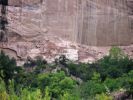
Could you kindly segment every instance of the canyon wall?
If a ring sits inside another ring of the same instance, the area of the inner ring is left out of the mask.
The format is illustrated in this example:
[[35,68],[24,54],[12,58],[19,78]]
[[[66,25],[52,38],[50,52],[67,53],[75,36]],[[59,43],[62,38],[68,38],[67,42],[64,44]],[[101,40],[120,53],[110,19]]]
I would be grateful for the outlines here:
[[[46,34],[46,33],[50,35],[59,36],[65,39],[73,41],[79,43],[87,45],[103,46],[114,45],[127,45],[132,43],[133,41],[132,37],[133,35],[133,15],[132,17],[133,11],[133,1],[131,0],[8,0],[9,20],[9,26],[12,29],[16,30],[17,28],[18,32],[19,32],[25,33],[21,31],[24,30],[26,35],[36,34],[39,33]],[[19,28],[14,25],[14,22],[15,22],[22,25]],[[27,27],[23,30],[22,27]]]
[[130,6],[127,4],[131,4],[132,1],[133,0],[127,1],[129,0],[81,0],[81,2],[79,2],[78,13],[78,35],[77,41],[83,44],[94,45],[102,46],[113,45],[127,45],[133,42],[132,38],[133,34],[132,35],[133,31],[132,24],[133,23],[132,10],[131,5]]
[[[20,60],[24,60],[29,56],[33,58],[37,56],[42,56],[48,60],[53,59],[60,55],[64,54],[68,57],[76,60],[92,61],[96,60],[101,57],[106,53],[108,49],[105,50],[106,46],[118,45],[122,46],[125,45],[129,45],[133,43],[133,0],[0,0],[0,7],[1,11],[0,18],[0,30],[1,28],[0,40],[5,40],[0,43],[0,49],[4,50],[13,56],[20,61]],[[132,50],[133,48],[127,47],[128,52],[131,52],[130,55],[133,56]],[[4,29],[1,26],[3,23]],[[94,49],[93,46],[97,46]],[[102,49],[101,46],[105,46]]]
[[132,22],[133,24],[132,7],[132,1],[124,0],[52,0],[48,0],[46,1],[47,9],[46,13],[47,11],[48,22],[53,33],[58,33],[72,40],[82,44],[91,45],[101,46],[116,45],[127,45],[133,42],[132,35],[133,37],[133,28]]

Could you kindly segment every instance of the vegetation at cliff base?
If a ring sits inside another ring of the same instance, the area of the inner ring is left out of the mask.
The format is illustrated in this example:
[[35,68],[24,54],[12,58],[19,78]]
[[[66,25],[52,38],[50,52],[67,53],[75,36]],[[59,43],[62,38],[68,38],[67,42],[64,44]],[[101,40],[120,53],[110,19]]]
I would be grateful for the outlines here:
[[0,100],[115,100],[120,100],[133,99],[133,59],[129,58],[120,48],[116,47],[112,47],[109,52],[109,55],[104,57],[101,59],[91,64],[90,63],[84,64],[86,63],[75,63],[71,61],[64,56],[62,56],[58,59],[54,59],[56,61],[50,64],[41,57],[37,57],[34,60],[29,57],[23,66],[17,66],[16,63],[15,59],[11,58],[8,56],[2,51],[0,54]]

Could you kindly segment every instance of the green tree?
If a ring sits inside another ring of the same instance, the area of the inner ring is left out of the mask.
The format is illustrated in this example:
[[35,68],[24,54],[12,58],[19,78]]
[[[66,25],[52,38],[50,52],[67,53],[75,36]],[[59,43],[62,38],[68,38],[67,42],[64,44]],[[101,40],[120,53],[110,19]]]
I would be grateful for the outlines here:
[[74,88],[75,83],[69,76],[68,78],[62,70],[61,72],[53,73],[43,74],[39,74],[37,80],[37,85],[42,91],[43,93],[47,86],[49,88],[49,92],[50,92],[52,97],[57,98],[60,96],[58,95],[63,95],[64,93],[69,92]]
[[97,94],[105,93],[106,91],[106,89],[104,85],[101,81],[100,76],[100,74],[95,72],[92,78],[92,80],[89,80],[81,85],[81,89],[82,89],[81,93],[82,97],[86,99],[90,99],[95,98],[93,97]]
[[117,79],[112,79],[108,78],[104,81],[104,85],[112,92],[116,90],[118,90],[122,88],[122,82],[121,81]]
[[96,62],[99,67],[98,71],[101,75],[102,80],[104,81],[107,77],[112,78],[116,78],[121,77],[124,73],[128,73],[129,71],[133,70],[132,64],[133,66],[133,60],[130,59],[126,56],[125,55],[120,48],[116,47],[112,47],[114,48],[111,48],[109,56],[106,56]]
[[0,99],[3,100],[8,100],[9,95],[8,95],[6,91],[6,87],[4,82],[0,77]]
[[111,59],[120,59],[126,57],[126,56],[122,50],[121,49],[121,48],[115,46],[111,48],[109,52],[109,57],[110,55]]
[[14,58],[11,59],[6,55],[5,54],[3,51],[1,51],[0,56],[0,77],[4,80],[6,85],[8,85],[9,80],[12,80],[17,73],[17,71],[16,68],[17,70],[16,63],[16,62]]
[[51,97],[49,92],[49,88],[47,86],[45,90],[45,95],[44,100],[51,100]]
[[69,93],[68,92],[64,93],[63,95],[61,95],[59,100],[81,100],[78,96],[72,95]]
[[95,98],[97,100],[113,100],[113,97],[110,96],[103,93],[101,94],[97,94]]

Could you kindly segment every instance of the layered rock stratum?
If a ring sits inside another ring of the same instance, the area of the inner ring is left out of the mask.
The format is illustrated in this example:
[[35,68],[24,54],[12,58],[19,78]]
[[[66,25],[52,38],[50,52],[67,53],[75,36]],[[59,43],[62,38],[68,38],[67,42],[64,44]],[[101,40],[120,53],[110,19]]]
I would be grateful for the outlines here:
[[[46,59],[52,61],[60,55],[65,54],[69,58],[75,61],[82,61],[86,62],[88,61],[92,62],[100,58],[107,53],[111,45],[123,46],[124,50],[128,52],[128,54],[132,56],[133,28],[133,0],[7,0],[8,2],[6,5],[6,15],[8,23],[7,28],[7,33],[8,41],[0,43],[2,49],[4,50],[12,56],[19,60],[25,60],[29,56],[33,58],[40,55]],[[2,0],[0,1],[1,5],[3,0]]]

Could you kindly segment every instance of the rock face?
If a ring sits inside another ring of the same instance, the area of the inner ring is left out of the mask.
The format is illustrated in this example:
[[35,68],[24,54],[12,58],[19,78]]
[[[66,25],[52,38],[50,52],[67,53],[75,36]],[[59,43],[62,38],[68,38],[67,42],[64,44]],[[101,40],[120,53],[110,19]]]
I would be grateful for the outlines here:
[[[36,34],[40,33],[45,34],[47,31],[47,34],[58,36],[75,42],[88,45],[98,46],[119,45],[127,45],[132,43],[133,42],[132,35],[133,37],[132,31],[133,33],[133,1],[131,0],[8,0],[8,5],[11,7],[8,7],[9,13],[9,27],[15,30],[19,30],[17,32],[22,34],[24,30],[26,35],[32,34]],[[21,24],[21,27],[16,27],[17,25],[15,24]],[[24,28],[25,26],[25,29],[21,29]]]
[[[8,42],[1,42],[0,45],[1,48],[13,56],[17,59],[22,60],[29,56],[33,57],[41,55],[46,59],[50,60],[49,59],[58,57],[58,55],[65,54],[68,58],[73,59],[77,61],[79,60],[86,61],[93,61],[101,57],[107,53],[108,48],[104,47],[103,48],[99,47],[89,47],[92,46],[100,46],[123,45],[129,45],[133,43],[133,15],[133,0],[0,0],[0,4],[3,4],[3,1],[9,1],[5,4],[6,8],[6,16],[8,23],[7,28],[8,34],[6,34],[8,38]],[[82,45],[89,45],[87,47]],[[76,44],[79,43],[80,45]]]

